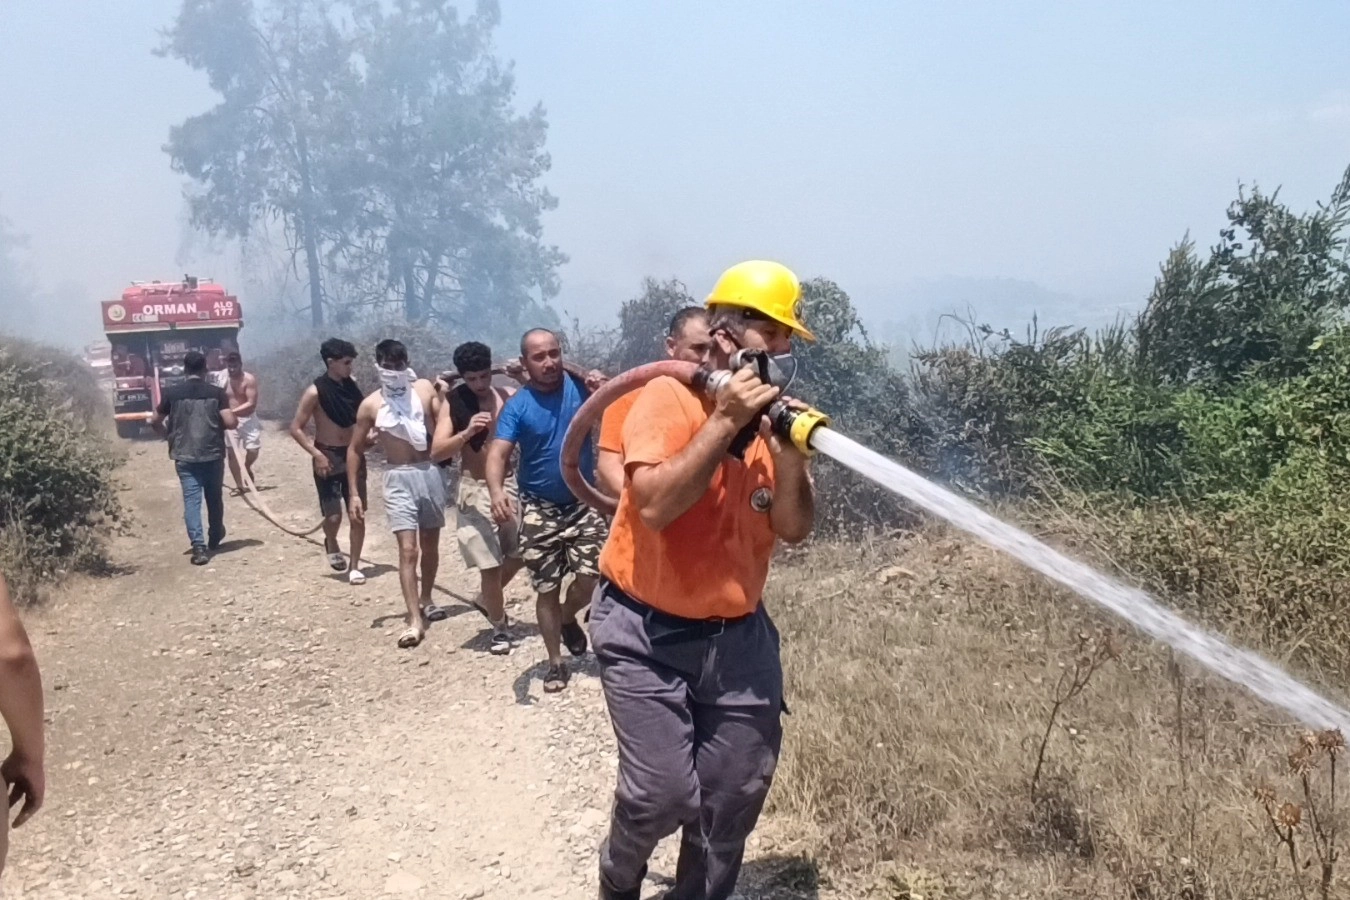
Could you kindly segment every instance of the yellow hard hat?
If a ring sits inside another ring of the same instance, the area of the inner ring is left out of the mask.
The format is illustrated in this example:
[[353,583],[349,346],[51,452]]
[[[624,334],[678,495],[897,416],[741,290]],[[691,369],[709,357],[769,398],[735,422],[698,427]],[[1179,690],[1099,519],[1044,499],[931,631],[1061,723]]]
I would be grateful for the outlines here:
[[815,337],[800,320],[799,311],[801,296],[800,282],[793,272],[779,263],[756,260],[740,263],[728,269],[720,276],[706,302],[705,306],[724,305],[750,309],[791,328],[796,334],[809,341],[814,341]]

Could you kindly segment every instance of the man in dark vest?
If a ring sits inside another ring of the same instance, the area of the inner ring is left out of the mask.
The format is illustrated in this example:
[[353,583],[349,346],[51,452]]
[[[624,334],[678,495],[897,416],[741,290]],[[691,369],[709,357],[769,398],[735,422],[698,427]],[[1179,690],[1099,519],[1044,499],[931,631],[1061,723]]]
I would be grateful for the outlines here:
[[[347,450],[364,394],[350,375],[357,350],[350,342],[332,337],[320,346],[320,355],[327,369],[303,393],[290,429],[291,436],[313,459],[314,480],[322,513],[325,549],[329,566],[336,572],[346,571],[349,582],[356,586],[366,581],[359,564],[365,535],[364,522],[349,521],[350,555],[344,560],[338,541],[338,530],[350,499],[347,475]],[[363,506],[366,500],[366,469],[362,455],[358,479],[358,490]],[[314,426],[313,440],[306,432],[311,420]]]
[[[211,559],[208,551],[217,549],[225,537],[223,492],[223,482],[226,452],[224,430],[236,428],[238,423],[224,389],[207,381],[206,356],[195,350],[186,352],[183,362],[186,381],[165,389],[151,420],[152,427],[160,434],[166,434],[183,493],[185,523],[191,545],[191,564],[204,566]],[[208,532],[203,534],[201,512],[204,497],[208,514]]]

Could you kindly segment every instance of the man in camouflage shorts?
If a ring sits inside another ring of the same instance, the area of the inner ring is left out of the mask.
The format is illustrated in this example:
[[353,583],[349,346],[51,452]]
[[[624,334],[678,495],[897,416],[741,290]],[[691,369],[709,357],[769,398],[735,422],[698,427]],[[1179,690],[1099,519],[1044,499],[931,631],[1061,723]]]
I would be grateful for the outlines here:
[[522,500],[522,512],[520,536],[524,564],[531,574],[532,585],[539,592],[559,590],[565,574],[569,572],[590,579],[598,576],[598,558],[607,535],[607,523],[595,510],[582,503],[562,504],[526,495]]
[[[563,439],[575,415],[596,383],[604,377],[595,372],[576,376],[565,367],[558,337],[546,329],[533,329],[522,337],[521,360],[528,378],[524,387],[506,402],[499,417],[495,437],[488,451],[486,477],[494,517],[499,524],[512,521],[517,513],[505,481],[512,453],[519,447],[517,475],[521,524],[519,536],[521,555],[537,593],[536,618],[549,658],[543,686],[548,693],[564,690],[570,676],[560,654],[563,644],[574,657],[587,653],[588,639],[576,616],[589,603],[598,575],[598,560],[608,529],[602,517],[575,497],[562,478],[560,460]],[[580,469],[587,478],[593,478],[594,446],[588,439],[581,454]],[[574,576],[564,603],[561,596],[562,580],[569,573]]]

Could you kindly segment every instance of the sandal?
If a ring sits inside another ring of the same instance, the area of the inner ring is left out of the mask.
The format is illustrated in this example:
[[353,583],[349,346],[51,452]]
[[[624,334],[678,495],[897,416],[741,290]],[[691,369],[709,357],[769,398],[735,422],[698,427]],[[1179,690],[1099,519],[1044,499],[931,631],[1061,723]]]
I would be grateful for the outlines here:
[[417,647],[423,639],[423,632],[418,627],[409,627],[400,635],[397,641],[397,646],[402,649],[409,649]]
[[434,602],[422,607],[422,614],[428,623],[432,623],[442,621],[450,617],[450,611],[445,607],[437,606]]
[[334,571],[341,572],[347,569],[347,562],[345,556],[340,552],[331,552],[327,554],[327,562]]
[[560,663],[548,667],[543,680],[543,689],[545,693],[558,693],[565,689],[570,678],[570,674],[565,664]]
[[348,580],[350,585],[364,585],[366,582],[366,577],[362,571],[354,568],[348,571]]

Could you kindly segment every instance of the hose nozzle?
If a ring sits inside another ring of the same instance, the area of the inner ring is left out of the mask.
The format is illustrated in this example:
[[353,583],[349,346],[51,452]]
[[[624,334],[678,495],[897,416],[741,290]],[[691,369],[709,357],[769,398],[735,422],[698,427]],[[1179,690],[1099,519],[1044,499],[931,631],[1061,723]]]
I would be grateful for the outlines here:
[[[773,402],[763,412],[775,433],[791,442],[803,455],[810,457],[816,453],[809,443],[816,428],[830,425],[831,418],[816,408],[796,409],[781,399]],[[732,357],[729,369],[719,370],[697,369],[691,379],[691,385],[711,396],[715,396],[730,379],[736,370],[742,368],[753,368],[765,384],[776,384],[775,375],[781,374],[773,366],[771,358],[762,351],[740,350]],[[728,452],[740,459],[758,431],[758,420],[755,420],[738,435]]]
[[770,408],[768,415],[774,432],[783,438],[789,440],[806,457],[814,456],[816,452],[811,443],[812,437],[817,428],[831,425],[831,419],[826,413],[812,407],[804,409],[793,408],[781,401],[776,401]]

